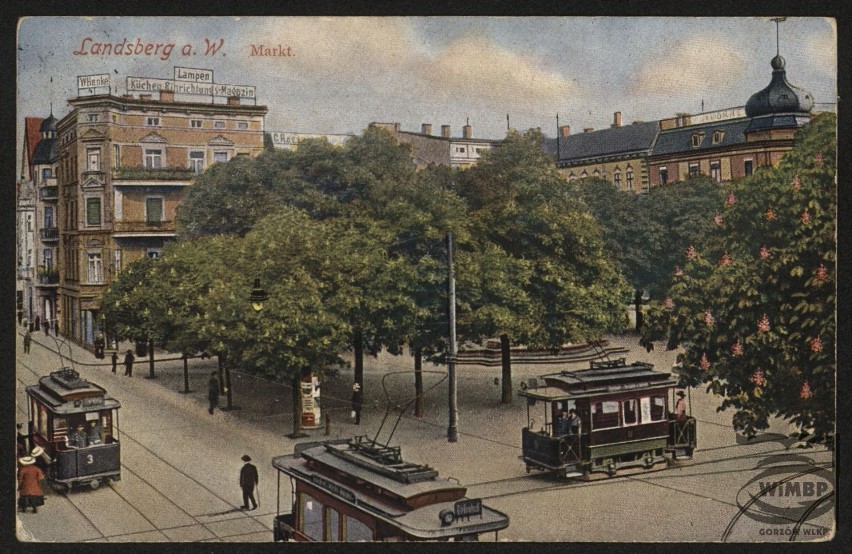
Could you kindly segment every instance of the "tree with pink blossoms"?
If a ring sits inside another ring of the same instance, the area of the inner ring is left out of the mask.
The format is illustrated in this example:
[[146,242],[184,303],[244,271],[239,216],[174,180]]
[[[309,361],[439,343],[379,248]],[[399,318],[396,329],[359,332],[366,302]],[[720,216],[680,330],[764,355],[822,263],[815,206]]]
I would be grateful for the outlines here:
[[[754,175],[728,184],[725,201],[705,216],[715,225],[705,241],[694,244],[678,263],[683,273],[675,275],[665,301],[650,305],[641,342],[650,351],[656,341],[666,341],[669,348],[683,348],[679,355],[681,383],[685,385],[702,386],[723,398],[717,410],[733,409],[732,426],[750,437],[767,428],[772,417],[783,417],[795,426],[801,440],[831,442],[835,433],[836,235],[836,116],[827,113],[818,115],[797,134],[793,148],[776,167],[759,168]],[[707,314],[712,314],[713,325],[707,324]]]

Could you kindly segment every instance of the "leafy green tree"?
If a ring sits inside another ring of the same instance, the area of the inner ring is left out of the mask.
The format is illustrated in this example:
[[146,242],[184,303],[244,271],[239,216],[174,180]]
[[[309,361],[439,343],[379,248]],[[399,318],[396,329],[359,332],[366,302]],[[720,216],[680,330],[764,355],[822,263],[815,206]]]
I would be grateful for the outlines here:
[[702,385],[723,398],[719,410],[734,408],[733,427],[749,436],[768,427],[770,416],[785,417],[812,440],[830,440],[835,428],[836,238],[836,117],[832,114],[821,114],[797,134],[794,148],[776,168],[762,167],[752,176],[733,183],[723,203],[704,215],[716,228],[705,243],[687,248],[667,299],[652,306],[641,343],[650,349],[657,340],[667,340],[670,348],[683,345],[681,376],[685,385]]
[[[486,283],[482,290],[492,287],[493,294],[483,295],[484,302],[471,302],[458,316],[467,339],[474,340],[500,335],[503,355],[502,402],[511,402],[512,394],[509,348],[512,340],[534,348],[554,348],[570,341],[597,339],[603,333],[621,330],[625,321],[623,307],[628,289],[611,256],[606,252],[600,229],[585,204],[574,197],[542,148],[540,132],[530,131],[523,134],[511,131],[499,147],[493,149],[475,166],[458,174],[456,191],[467,201],[470,208],[473,234],[484,246],[478,250],[492,259],[506,257],[499,265],[506,268],[503,284]],[[499,252],[489,250],[483,243],[489,243],[499,248]]]

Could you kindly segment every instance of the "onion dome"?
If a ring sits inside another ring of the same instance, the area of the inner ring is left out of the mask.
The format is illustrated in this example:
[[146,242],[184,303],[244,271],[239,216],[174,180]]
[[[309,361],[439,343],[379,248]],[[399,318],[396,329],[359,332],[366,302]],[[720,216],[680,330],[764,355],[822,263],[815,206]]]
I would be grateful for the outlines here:
[[57,127],[56,129],[57,120],[51,112],[48,118],[44,119],[40,126],[39,130],[42,135],[46,133],[53,132],[57,132]]
[[810,92],[790,84],[786,78],[785,59],[777,54],[771,61],[773,71],[772,80],[767,87],[751,96],[746,105],[746,115],[752,117],[780,113],[809,113],[814,106],[814,101]]

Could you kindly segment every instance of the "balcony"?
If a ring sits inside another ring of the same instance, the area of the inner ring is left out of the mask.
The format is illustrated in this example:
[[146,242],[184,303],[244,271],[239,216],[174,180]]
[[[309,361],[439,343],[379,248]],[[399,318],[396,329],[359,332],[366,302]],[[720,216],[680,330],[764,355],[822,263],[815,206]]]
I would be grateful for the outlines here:
[[195,177],[195,173],[193,169],[163,168],[127,167],[113,169],[113,180],[132,181],[149,181],[153,180],[166,181],[189,181]]
[[44,186],[40,187],[40,196],[41,200],[57,200],[58,196],[58,186],[54,185],[50,186]]
[[158,235],[162,234],[175,235],[175,221],[115,221],[113,227],[114,233],[129,233],[145,235]]
[[59,232],[57,227],[47,227],[39,229],[39,234],[40,238],[43,242],[56,241],[59,239]]
[[38,270],[37,280],[38,284],[43,285],[58,285],[59,281],[59,275],[58,270]]

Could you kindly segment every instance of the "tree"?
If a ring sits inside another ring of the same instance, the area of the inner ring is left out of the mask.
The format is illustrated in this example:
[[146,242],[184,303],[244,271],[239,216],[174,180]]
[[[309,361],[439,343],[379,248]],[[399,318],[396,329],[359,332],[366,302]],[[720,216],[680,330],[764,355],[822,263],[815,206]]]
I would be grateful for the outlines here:
[[[502,283],[483,283],[483,302],[474,301],[464,310],[460,310],[459,321],[468,339],[473,340],[500,335],[503,357],[502,402],[511,402],[512,394],[509,349],[511,339],[535,349],[561,347],[565,342],[598,338],[603,333],[622,330],[624,322],[623,306],[627,292],[626,283],[605,251],[600,229],[584,204],[572,196],[569,188],[553,166],[552,160],[540,146],[541,134],[532,130],[523,134],[511,131],[500,146],[490,151],[476,166],[459,173],[456,190],[467,202],[471,211],[472,233],[482,245],[478,252],[490,259],[507,258],[498,265],[504,268],[506,278]],[[493,251],[485,242],[499,249]]]
[[682,345],[685,351],[680,356],[682,382],[687,385],[707,384],[708,390],[723,397],[719,410],[734,408],[733,427],[749,436],[768,427],[770,416],[785,417],[812,440],[830,441],[834,434],[836,297],[836,117],[823,113],[798,132],[793,150],[787,154],[777,168],[761,168],[752,176],[731,184],[724,202],[704,215],[716,227],[705,243],[688,247],[666,300],[652,305],[641,343],[651,350],[656,340],[667,340],[670,348]]

